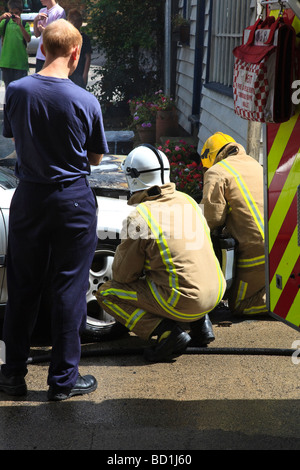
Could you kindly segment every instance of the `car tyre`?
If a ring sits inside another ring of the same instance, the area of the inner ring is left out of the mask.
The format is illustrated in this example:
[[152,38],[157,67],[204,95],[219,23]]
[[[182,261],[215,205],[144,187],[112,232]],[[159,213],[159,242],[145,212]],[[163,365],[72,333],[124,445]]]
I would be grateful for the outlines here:
[[95,293],[100,286],[112,278],[112,265],[115,253],[116,247],[112,246],[99,245],[96,250],[90,270],[89,277],[89,288],[86,296],[87,302],[87,320],[85,329],[83,333],[83,338],[94,341],[106,339],[115,339],[119,338],[128,332],[128,329],[118,322],[98,304],[95,295]]

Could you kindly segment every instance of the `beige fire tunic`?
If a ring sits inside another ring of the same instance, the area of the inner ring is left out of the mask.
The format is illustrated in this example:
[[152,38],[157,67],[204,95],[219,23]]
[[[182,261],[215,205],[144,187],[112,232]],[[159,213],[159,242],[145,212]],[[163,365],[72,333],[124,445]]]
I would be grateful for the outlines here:
[[100,304],[119,321],[142,338],[147,339],[164,316],[179,322],[193,322],[214,308],[222,298],[226,284],[210,240],[210,231],[197,203],[186,194],[176,191],[173,182],[160,187],[156,186],[147,191],[135,193],[129,201],[129,205],[137,205],[128,218],[122,236],[122,243],[118,246],[113,263],[113,280],[103,285],[96,294]]
[[234,284],[229,293],[229,307],[234,313],[259,314],[267,312],[265,304],[265,268],[263,186],[263,169],[257,161],[247,154],[241,145],[234,143],[229,143],[217,157],[213,166],[205,173],[202,204],[204,205],[204,214],[211,230],[221,226],[225,225],[227,230],[238,242],[237,255],[237,270]]

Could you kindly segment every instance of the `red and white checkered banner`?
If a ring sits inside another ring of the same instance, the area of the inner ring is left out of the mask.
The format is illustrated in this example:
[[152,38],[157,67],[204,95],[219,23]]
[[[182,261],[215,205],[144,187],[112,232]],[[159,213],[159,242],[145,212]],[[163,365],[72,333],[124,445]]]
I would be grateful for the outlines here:
[[244,30],[243,45],[236,47],[233,51],[235,58],[233,89],[235,113],[245,119],[254,121],[279,123],[287,121],[295,112],[291,97],[292,83],[295,78],[295,40],[296,36],[294,28],[282,18],[267,17],[264,21],[260,19],[253,25]]
[[[247,120],[265,122],[266,114],[268,114],[268,109],[267,105],[270,97],[270,76],[268,76],[268,71],[267,62],[268,58],[265,58],[257,64],[247,63],[240,59],[235,59],[234,86],[233,84],[235,109],[236,114]],[[269,75],[271,70],[269,66]]]

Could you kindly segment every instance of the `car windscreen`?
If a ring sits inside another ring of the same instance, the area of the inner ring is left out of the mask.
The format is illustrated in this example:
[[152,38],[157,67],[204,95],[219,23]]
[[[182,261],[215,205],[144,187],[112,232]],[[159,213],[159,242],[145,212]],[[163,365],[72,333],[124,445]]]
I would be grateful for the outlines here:
[[104,155],[104,156],[100,164],[91,168],[91,173],[88,177],[89,183],[97,195],[117,198],[121,196],[128,195],[128,186],[124,172],[122,171],[121,164],[126,157],[123,155]]
[[11,170],[4,168],[0,168],[0,187],[4,188],[5,189],[13,189],[17,187],[18,181],[14,174]]

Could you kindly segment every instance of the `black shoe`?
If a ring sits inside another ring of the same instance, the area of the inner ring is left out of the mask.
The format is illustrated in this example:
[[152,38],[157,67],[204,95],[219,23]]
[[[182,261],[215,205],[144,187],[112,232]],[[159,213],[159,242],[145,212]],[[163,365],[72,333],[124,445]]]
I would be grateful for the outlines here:
[[205,315],[204,317],[190,324],[191,329],[190,334],[191,338],[191,342],[189,343],[189,347],[205,347],[210,343],[215,340],[215,336],[214,336],[212,324],[208,315]]
[[163,333],[157,340],[156,344],[153,348],[149,348],[145,349],[144,354],[144,359],[150,362],[158,362],[167,360],[171,358],[171,356],[178,356],[182,354],[186,348],[191,339],[188,333],[184,331],[177,325],[175,325],[167,336]]
[[50,386],[48,392],[48,400],[55,401],[59,401],[67,399],[73,396],[87,394],[93,392],[97,387],[97,380],[91,375],[81,376],[79,375],[76,382],[75,386],[72,388],[66,387]]
[[27,393],[27,388],[25,380],[23,376],[15,376],[7,377],[0,371],[0,391],[12,396],[25,396]]

